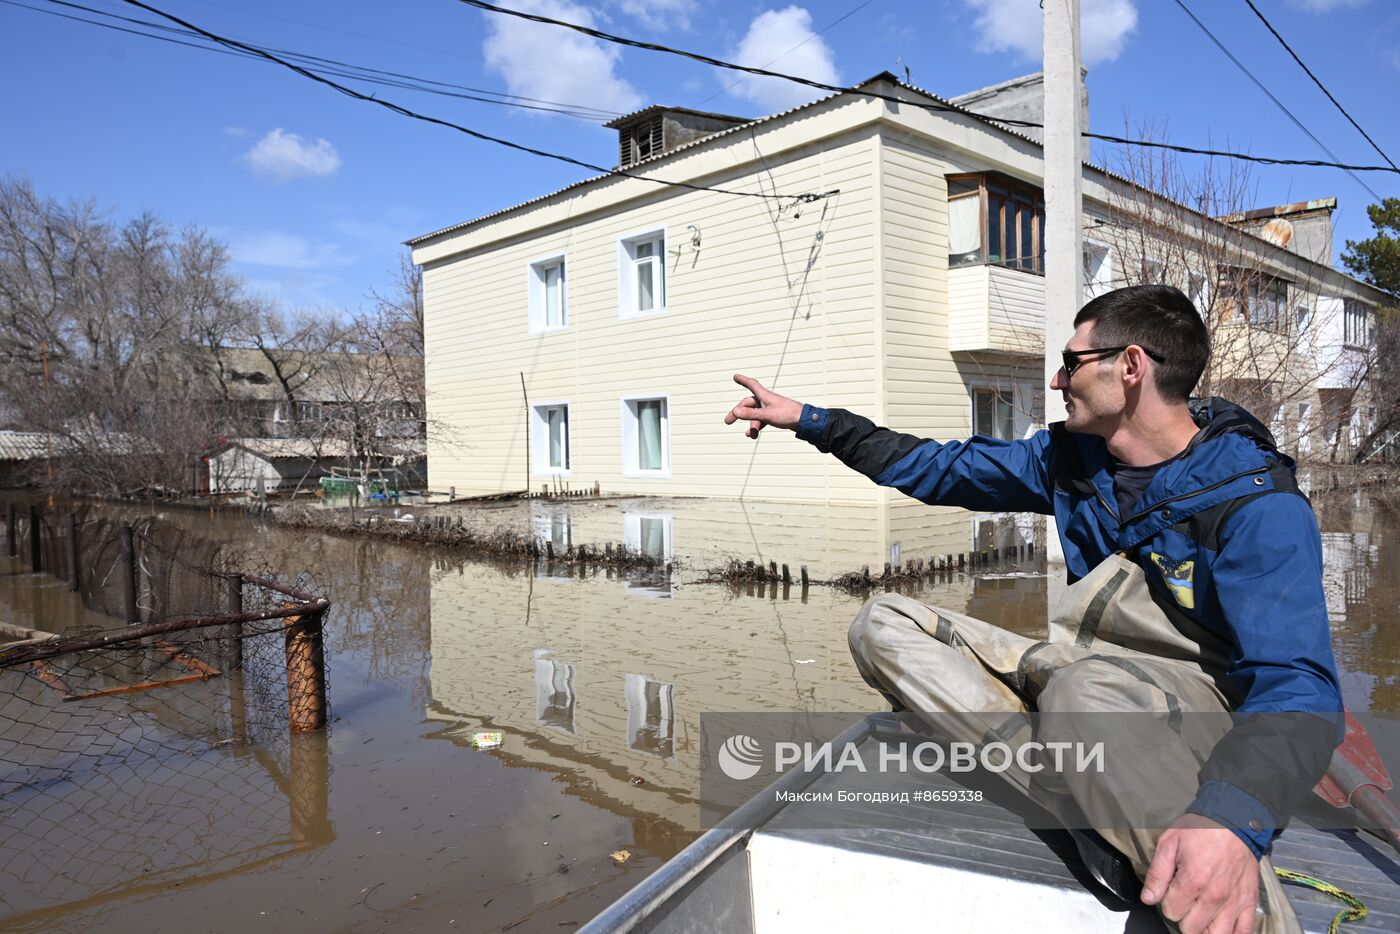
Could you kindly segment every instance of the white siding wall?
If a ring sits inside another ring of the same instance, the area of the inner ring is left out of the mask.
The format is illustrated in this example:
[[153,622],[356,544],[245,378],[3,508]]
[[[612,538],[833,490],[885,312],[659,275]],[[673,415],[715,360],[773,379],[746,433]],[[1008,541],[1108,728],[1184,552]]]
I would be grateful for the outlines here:
[[[425,267],[428,413],[436,428],[428,450],[436,489],[455,486],[461,495],[524,488],[528,440],[521,372],[532,401],[569,400],[571,484],[617,492],[794,499],[871,501],[876,495],[870,483],[785,433],[767,432],[756,450],[739,426],[724,426],[722,417],[743,395],[731,374],[745,372],[797,398],[869,411],[876,407],[875,254],[871,163],[877,140],[870,130],[859,130],[769,161],[763,176],[745,172],[729,183],[737,188],[789,192],[841,190],[836,197],[779,213],[775,202],[668,188],[640,203],[445,260]],[[618,237],[663,226],[666,232],[666,313],[621,321],[618,306]],[[669,396],[671,475],[668,480],[622,476],[621,398],[646,393]],[[541,336],[528,333],[527,269],[532,259],[563,253],[567,258],[568,328]],[[700,249],[692,249],[690,224],[700,228]]]
[[950,349],[957,351],[991,351],[1037,355],[1043,353],[1044,327],[1044,278],[1033,274],[991,265],[960,267],[948,272],[950,300],[948,325]]
[[241,448],[232,447],[210,458],[210,492],[215,493],[250,491],[256,490],[258,477],[262,477],[265,490],[275,490],[282,481],[282,476],[273,462]]
[[985,266],[968,266],[947,271],[949,301],[947,323],[949,349],[955,351],[974,351],[988,348],[989,342],[987,306],[989,277]]
[[1043,277],[1020,271],[989,265],[988,296],[987,309],[990,345],[987,349],[1003,352],[1042,356],[1044,351],[1045,305],[1045,281]]

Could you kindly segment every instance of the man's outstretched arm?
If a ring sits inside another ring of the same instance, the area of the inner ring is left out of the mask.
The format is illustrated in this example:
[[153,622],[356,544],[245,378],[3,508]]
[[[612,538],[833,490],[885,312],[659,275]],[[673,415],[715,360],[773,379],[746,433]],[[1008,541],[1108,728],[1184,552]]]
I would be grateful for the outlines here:
[[978,436],[962,441],[941,443],[880,427],[864,417],[843,409],[827,409],[805,404],[770,391],[750,376],[736,375],[733,379],[752,393],[725,415],[726,425],[747,419],[749,438],[756,438],[765,426],[793,430],[800,437],[876,482],[932,504],[953,505],[976,510],[1050,513],[1052,509],[1049,433],[1043,431],[1022,441],[1005,441]]

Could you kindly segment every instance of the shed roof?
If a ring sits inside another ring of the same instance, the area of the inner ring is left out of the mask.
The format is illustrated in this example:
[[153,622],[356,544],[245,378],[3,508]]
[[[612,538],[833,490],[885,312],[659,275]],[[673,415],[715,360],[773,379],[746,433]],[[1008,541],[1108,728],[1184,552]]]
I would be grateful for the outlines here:
[[[238,448],[268,460],[311,459],[316,458],[329,460],[348,457],[353,453],[348,443],[341,439],[279,438],[231,438],[221,444],[216,453]],[[382,452],[399,456],[420,457],[426,452],[422,440],[402,439],[375,446]]]
[[42,459],[48,456],[50,448],[49,436],[40,432],[0,431],[0,461],[22,461]]

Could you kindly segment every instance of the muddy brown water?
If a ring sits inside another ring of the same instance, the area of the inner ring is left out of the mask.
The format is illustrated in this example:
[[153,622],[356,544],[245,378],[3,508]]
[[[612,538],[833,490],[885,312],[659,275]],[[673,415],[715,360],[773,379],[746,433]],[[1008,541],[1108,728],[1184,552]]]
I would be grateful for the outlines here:
[[[696,583],[697,569],[733,556],[810,566],[814,578],[886,560],[893,543],[907,559],[1024,541],[1032,526],[949,511],[919,534],[882,528],[877,512],[651,500],[632,503],[516,506],[464,514],[464,521],[525,526],[560,545],[620,541],[690,566],[667,576],[472,561],[424,547],[279,529],[249,520],[173,511],[168,516],[218,538],[259,568],[311,572],[335,605],[326,630],[333,723],[325,736],[282,740],[269,750],[223,746],[195,757],[71,779],[25,800],[0,800],[0,826],[12,829],[0,855],[0,928],[19,930],[337,931],[362,930],[558,931],[582,923],[696,837],[699,716],[718,711],[860,711],[878,706],[848,660],[844,633],[861,600],[826,588],[737,587]],[[1400,712],[1400,501],[1359,494],[1318,500],[1325,555],[1324,575],[1347,703],[1352,709]],[[1047,579],[1028,563],[931,581],[919,598],[1031,634],[1044,630]],[[64,586],[8,563],[0,587],[0,620],[50,631],[111,622],[84,612]],[[472,737],[483,730],[505,734],[498,749],[474,749]]]

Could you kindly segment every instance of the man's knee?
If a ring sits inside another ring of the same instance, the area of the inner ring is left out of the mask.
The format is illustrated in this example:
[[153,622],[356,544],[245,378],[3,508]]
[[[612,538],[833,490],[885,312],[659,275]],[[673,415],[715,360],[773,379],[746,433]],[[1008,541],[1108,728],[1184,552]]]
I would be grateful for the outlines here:
[[1124,709],[1125,695],[1136,686],[1132,676],[1105,659],[1091,658],[1071,663],[1053,672],[1037,699],[1037,707],[1041,713],[1074,712],[1100,712]]
[[848,641],[852,654],[859,660],[871,660],[880,658],[906,632],[917,625],[906,610],[913,601],[899,594],[879,594],[868,599],[857,614],[848,630]]

